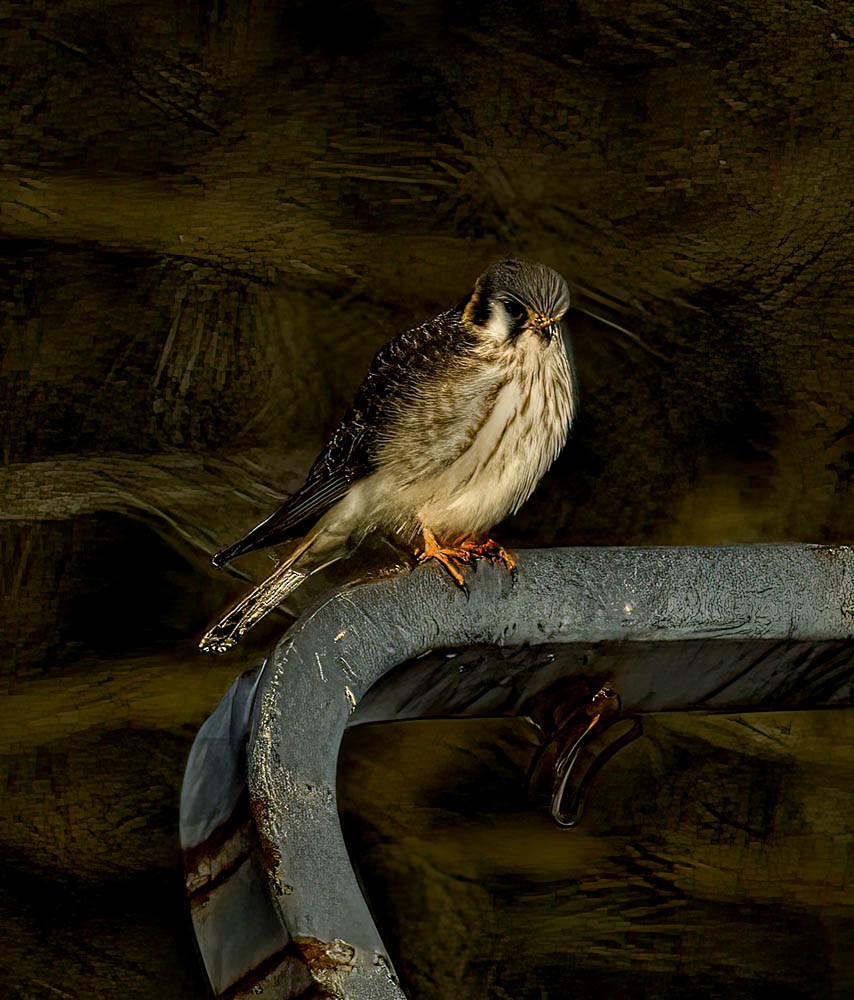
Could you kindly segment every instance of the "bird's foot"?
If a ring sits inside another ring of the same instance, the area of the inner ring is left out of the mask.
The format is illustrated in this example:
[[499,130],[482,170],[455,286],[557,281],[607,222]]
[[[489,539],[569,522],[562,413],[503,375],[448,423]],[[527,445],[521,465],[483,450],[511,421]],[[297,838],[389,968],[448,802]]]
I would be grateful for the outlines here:
[[473,559],[484,559],[493,563],[502,565],[515,576],[516,572],[516,561],[501,544],[490,538],[482,539],[466,538],[459,545],[466,551],[471,553]]
[[462,545],[449,546],[441,545],[429,529],[424,529],[424,548],[416,552],[416,557],[419,565],[433,558],[442,565],[461,588],[467,590],[461,568],[474,562],[475,557],[471,551]]

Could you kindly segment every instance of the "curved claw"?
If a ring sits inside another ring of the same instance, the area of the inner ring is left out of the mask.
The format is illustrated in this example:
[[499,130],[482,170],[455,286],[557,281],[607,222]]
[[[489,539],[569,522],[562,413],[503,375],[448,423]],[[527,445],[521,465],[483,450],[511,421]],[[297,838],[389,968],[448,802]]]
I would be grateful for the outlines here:
[[490,562],[503,565],[513,576],[514,580],[517,574],[516,561],[501,544],[490,538],[476,540],[467,538],[460,543],[460,547],[469,552],[474,559],[484,559]]
[[429,528],[423,528],[424,548],[416,553],[418,565],[433,558],[444,567],[461,589],[468,595],[468,590],[462,572],[463,567],[471,565],[476,566],[476,562],[481,559],[504,566],[510,573],[514,583],[517,577],[516,561],[503,546],[491,539],[477,539],[467,536],[452,545],[441,545]]
[[468,595],[468,589],[460,567],[472,564],[475,557],[468,549],[462,546],[446,546],[440,545],[431,531],[425,527],[423,531],[424,539],[424,547],[417,555],[417,562],[421,564],[429,560],[434,559],[444,567],[461,589]]

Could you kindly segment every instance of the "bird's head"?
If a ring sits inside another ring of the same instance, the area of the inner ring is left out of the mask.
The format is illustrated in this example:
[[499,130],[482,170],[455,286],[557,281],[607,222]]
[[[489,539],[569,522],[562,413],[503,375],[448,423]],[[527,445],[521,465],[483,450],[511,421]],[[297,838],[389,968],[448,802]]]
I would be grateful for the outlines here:
[[462,305],[463,320],[501,343],[531,334],[539,336],[548,344],[558,335],[561,321],[570,304],[569,288],[561,275],[549,267],[535,262],[508,258],[495,263],[479,277],[470,296]]

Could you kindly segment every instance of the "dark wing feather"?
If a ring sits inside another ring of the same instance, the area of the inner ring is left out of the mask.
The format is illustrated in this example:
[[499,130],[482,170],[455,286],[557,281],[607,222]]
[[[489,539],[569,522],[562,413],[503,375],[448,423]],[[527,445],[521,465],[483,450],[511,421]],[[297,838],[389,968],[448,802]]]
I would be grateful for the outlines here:
[[281,543],[304,533],[303,526],[309,526],[346,494],[352,481],[342,476],[336,476],[317,483],[307,483],[291,496],[271,515],[230,546],[213,556],[212,561],[215,566],[222,567],[236,557],[258,549]]
[[345,416],[312,466],[304,485],[275,512],[238,541],[213,557],[214,566],[222,566],[237,556],[301,536],[327,511],[347,494],[352,483],[375,471],[378,438],[387,422],[392,408],[412,385],[444,369],[450,357],[469,346],[471,342],[458,309],[441,314],[429,322],[400,334],[379,351]]

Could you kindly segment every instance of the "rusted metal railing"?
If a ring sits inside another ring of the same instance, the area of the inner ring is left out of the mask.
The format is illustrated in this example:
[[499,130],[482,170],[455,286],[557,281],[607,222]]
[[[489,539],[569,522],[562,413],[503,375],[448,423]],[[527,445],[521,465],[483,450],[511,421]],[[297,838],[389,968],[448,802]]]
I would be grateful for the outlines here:
[[[800,708],[849,705],[854,687],[854,551],[846,547],[786,546],[712,548],[594,548],[535,550],[520,553],[516,580],[491,565],[477,567],[467,596],[431,567],[343,590],[294,625],[262,668],[237,680],[198,735],[188,764],[182,798],[181,831],[194,928],[215,995],[248,998],[257,989],[282,1000],[309,994],[366,1000],[401,1000],[403,994],[348,858],[337,814],[335,779],[340,741],[348,724],[437,714],[527,715],[542,724],[546,746],[531,791],[549,800],[554,817],[570,826],[577,818],[589,769],[639,732],[644,713],[684,709]],[[673,657],[678,643],[691,642],[691,657]],[[429,650],[453,652],[411,662]]]

